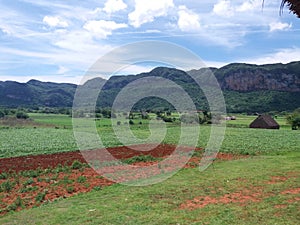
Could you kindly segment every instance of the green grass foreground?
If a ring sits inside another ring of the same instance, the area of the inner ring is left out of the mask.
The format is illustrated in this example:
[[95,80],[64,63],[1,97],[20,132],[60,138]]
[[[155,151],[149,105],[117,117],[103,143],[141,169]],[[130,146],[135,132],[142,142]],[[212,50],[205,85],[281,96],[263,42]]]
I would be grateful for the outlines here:
[[[192,169],[183,169],[173,177],[161,183],[143,187],[131,187],[118,184],[67,199],[58,200],[39,207],[19,212],[11,212],[0,219],[0,224],[104,224],[250,224],[298,224],[300,219],[299,202],[299,193],[289,193],[288,190],[299,189],[300,177],[300,152],[295,152],[278,156],[258,156],[232,161],[226,161],[216,162],[204,172],[199,172],[198,168]],[[211,198],[218,199],[229,194],[243,193],[255,196],[256,200],[242,203],[211,203],[202,208],[188,209],[181,209],[183,204],[196,198],[200,200],[207,196]],[[274,182],[269,182],[275,177],[282,178]]]

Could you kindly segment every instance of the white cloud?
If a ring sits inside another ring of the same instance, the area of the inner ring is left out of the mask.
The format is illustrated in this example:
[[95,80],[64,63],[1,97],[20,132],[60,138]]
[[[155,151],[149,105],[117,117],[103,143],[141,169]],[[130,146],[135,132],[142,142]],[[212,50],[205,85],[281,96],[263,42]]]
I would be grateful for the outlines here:
[[57,72],[57,74],[64,74],[68,72],[69,70],[69,69],[63,66],[59,66],[59,68]]
[[43,22],[49,26],[52,27],[59,27],[64,28],[68,27],[68,23],[60,18],[56,16],[46,16],[43,18]]
[[233,16],[234,12],[234,8],[232,6],[230,1],[228,0],[219,0],[219,2],[215,4],[214,5],[213,9],[213,13],[219,16],[221,16],[228,17]]
[[122,1],[124,0],[108,0],[105,4],[105,5],[103,9],[106,13],[110,14],[118,11],[123,10],[127,8],[127,5]]
[[264,55],[260,57],[250,59],[242,60],[240,61],[243,62],[257,64],[262,64],[281,63],[288,63],[294,61],[300,61],[300,48],[296,47],[297,48],[293,48],[279,49],[277,50],[272,53]]
[[12,33],[9,28],[4,25],[1,25],[0,28],[1,32],[2,32],[8,35],[11,35]]
[[262,6],[262,1],[260,0],[247,0],[249,1],[244,1],[242,5],[236,7],[236,11],[241,12],[247,12],[252,10],[261,8]]
[[98,35],[96,36],[103,39],[107,38],[107,36],[111,35],[113,30],[114,30],[127,27],[127,24],[121,23],[117,23],[113,21],[99,20],[93,20],[89,21],[84,25],[84,29],[91,32],[96,35]]
[[178,27],[179,27],[181,31],[187,32],[192,31],[196,31],[200,29],[200,20],[198,15],[190,10],[185,6],[179,6],[179,10],[178,14],[179,16],[178,23]]
[[4,76],[0,75],[0,80],[3,81],[14,81],[22,83],[25,83],[32,79],[37,80],[44,82],[65,83],[80,84],[80,82],[82,78],[82,76],[73,76],[55,75],[51,75],[27,76]]
[[151,0],[153,1],[145,0],[135,0],[135,10],[128,15],[129,23],[136,28],[140,27],[141,25],[146,23],[153,22],[156,17],[166,16],[168,13],[169,9],[173,8],[174,6],[173,0]]
[[291,28],[292,26],[292,24],[285,23],[279,22],[273,22],[269,24],[270,32],[279,31],[287,30]]

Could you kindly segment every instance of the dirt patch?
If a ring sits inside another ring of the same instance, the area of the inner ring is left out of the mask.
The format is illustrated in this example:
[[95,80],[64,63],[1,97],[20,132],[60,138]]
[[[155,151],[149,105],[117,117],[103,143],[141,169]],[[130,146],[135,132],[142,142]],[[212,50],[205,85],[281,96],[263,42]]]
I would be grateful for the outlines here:
[[278,209],[282,209],[287,208],[287,205],[285,204],[277,204],[279,205],[275,205],[274,208]]
[[[27,170],[34,170],[39,168],[43,169],[50,168],[54,168],[60,165],[66,165],[70,166],[75,159],[83,163],[87,161],[83,156],[80,151],[74,151],[72,152],[65,152],[52,154],[48,154],[27,156],[16,157],[10,158],[0,158],[0,173],[7,171],[15,171],[17,172]],[[153,144],[149,144],[145,145],[135,145],[131,147],[122,146],[120,147],[108,148],[106,149],[111,155],[117,159],[128,159],[134,157],[134,156],[149,155],[153,156],[155,158],[165,158],[172,154],[175,151],[176,147],[175,145],[171,145],[163,144],[157,146]],[[222,153],[217,153],[217,160],[232,160],[249,157],[248,156],[242,155]],[[103,155],[103,149],[98,149],[100,150],[85,151],[84,155],[87,156],[88,160],[96,159]],[[186,166],[189,167],[193,167],[197,166],[201,159],[200,157],[192,157],[189,162],[192,162]],[[189,152],[193,149],[190,147],[181,147],[180,152]],[[155,146],[152,150],[148,151],[137,151],[133,149],[150,149]],[[202,151],[202,148],[196,148],[195,151]],[[102,162],[105,159],[101,158]]]
[[271,179],[266,183],[269,184],[273,184],[285,182],[287,179],[288,181],[288,178],[283,176],[272,176]]
[[[89,192],[94,189],[99,190],[105,186],[111,185],[115,183],[103,177],[98,171],[88,167],[85,159],[80,151],[75,151],[45,155],[40,155],[5,158],[0,159],[0,172],[2,177],[0,177],[0,197],[1,201],[0,208],[0,214],[4,214],[10,211],[17,211],[39,205],[60,198],[66,198],[81,193]],[[135,157],[140,156],[142,161],[133,161],[130,165],[130,169],[137,167],[142,168],[152,166],[150,170],[146,170],[142,173],[128,173],[128,180],[144,178],[158,174],[172,171],[175,165],[189,158],[188,154],[193,150],[191,147],[180,147],[178,152],[177,146],[164,144],[158,145],[138,145],[126,147],[118,147],[105,149],[117,159],[123,160]],[[222,199],[214,199],[210,197],[204,197],[206,200],[202,205],[210,204],[210,202],[221,202],[238,201],[241,197],[241,192],[222,197]],[[115,173],[119,171],[124,174],[124,165],[109,165],[110,161],[106,161],[107,165],[102,165],[102,172],[108,173],[110,172]],[[85,151],[85,155],[89,160],[96,159],[103,155],[103,149],[97,150]],[[219,153],[216,159],[225,160],[230,160],[245,157],[229,154]],[[186,165],[185,168],[197,167],[202,157],[192,157]],[[149,161],[144,161],[143,156],[150,156],[154,159],[164,159],[165,164],[161,164],[159,160]],[[242,201],[256,201],[256,197],[250,195],[246,197],[244,196]],[[74,160],[80,164],[79,168],[73,168]],[[137,151],[133,149],[153,149],[149,151]],[[203,151],[199,147],[195,151]],[[200,200],[195,199],[199,204]],[[100,157],[102,161],[106,160]]]
[[0,119],[0,126],[8,128],[29,127],[55,127],[54,125],[38,123],[31,119],[32,118],[24,119],[19,119],[12,117],[5,117]]
[[[274,192],[265,192],[263,187],[254,187],[250,189],[249,190],[249,186],[241,191],[226,194],[220,197],[204,196],[195,197],[194,199],[186,201],[180,205],[180,209],[186,209],[193,210],[198,208],[202,208],[210,204],[221,204],[238,203],[243,205],[252,202],[259,202],[268,197],[274,196]],[[300,197],[294,195],[300,195],[300,187],[296,187],[298,188],[294,188],[282,191],[277,194],[286,195],[291,195],[281,204],[274,205],[274,208],[279,209],[283,209],[287,207],[289,203],[294,203],[300,201]],[[288,173],[288,177],[282,176],[271,176],[269,180],[263,183],[270,184],[268,185],[286,182],[288,180],[293,178],[297,178],[299,176],[299,172],[292,172]],[[247,180],[243,178],[237,178],[238,181],[242,182],[246,182]],[[217,193],[217,191],[210,191],[211,195]],[[221,188],[219,191],[223,191]]]
[[180,205],[180,209],[187,209],[191,210],[199,208],[202,208],[210,204],[221,204],[238,203],[243,204],[251,202],[257,202],[261,201],[263,194],[263,190],[259,187],[258,187],[253,188],[257,190],[256,192],[250,191],[252,190],[247,189],[240,191],[223,195],[224,196],[217,197],[205,196],[201,196],[197,197],[192,200],[189,200],[184,203]]
[[[17,172],[27,170],[34,170],[39,168],[44,169],[49,168],[53,168],[59,165],[66,165],[70,166],[74,160],[77,160],[84,163],[86,160],[83,156],[80,151],[75,151],[71,152],[66,152],[51,154],[36,155],[30,156],[25,156],[9,158],[4,158],[0,159],[0,173],[7,171],[15,171]],[[131,147],[122,146],[120,147],[108,148],[106,149],[111,155],[117,159],[127,159],[131,158],[135,156],[146,155],[150,155],[156,158],[164,158],[168,156],[173,153],[176,148],[176,145],[170,145],[162,144],[157,146],[153,144],[149,144],[145,145],[135,145]],[[100,150],[85,151],[84,155],[86,156],[88,160],[96,159],[103,155],[103,149],[98,149]],[[182,147],[181,151],[190,151],[193,149],[190,147]],[[137,151],[133,149],[153,149],[149,151]],[[196,147],[195,151],[201,151],[202,149]],[[101,158],[102,162],[106,159]]]
[[297,188],[286,190],[280,193],[283,194],[289,194],[293,195],[300,194],[300,187],[298,188]]
[[[52,201],[59,198],[66,198],[81,193],[89,192],[93,189],[100,189],[104,186],[108,186],[114,183],[102,177],[91,168],[83,168],[79,170],[70,170],[67,172],[56,172],[52,171],[47,173],[42,173],[41,175],[34,177],[29,177],[19,174],[4,180],[0,180],[1,191],[0,194],[1,197],[0,214],[4,214],[12,210],[17,211],[21,210],[25,208],[30,208],[34,206],[38,206],[44,203]],[[63,168],[67,170],[67,167]],[[9,189],[8,183],[10,187]]]

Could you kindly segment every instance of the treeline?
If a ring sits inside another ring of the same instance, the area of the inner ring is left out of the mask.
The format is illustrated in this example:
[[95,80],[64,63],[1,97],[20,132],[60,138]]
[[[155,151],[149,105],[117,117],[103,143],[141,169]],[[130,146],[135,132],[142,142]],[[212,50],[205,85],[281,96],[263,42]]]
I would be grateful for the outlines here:
[[19,110],[13,109],[0,109],[0,119],[7,117],[14,117],[18,119],[28,119],[29,117],[29,116],[26,112],[26,111],[18,109]]

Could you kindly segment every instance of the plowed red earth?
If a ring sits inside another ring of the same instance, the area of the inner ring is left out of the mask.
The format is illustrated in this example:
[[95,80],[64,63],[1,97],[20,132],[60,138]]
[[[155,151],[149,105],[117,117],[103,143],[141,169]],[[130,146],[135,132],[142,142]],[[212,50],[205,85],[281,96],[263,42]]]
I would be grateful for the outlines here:
[[[4,214],[11,210],[19,210],[36,206],[48,201],[52,201],[58,198],[64,198],[72,196],[76,194],[90,191],[96,187],[99,188],[115,183],[106,179],[91,168],[71,169],[67,172],[55,172],[51,169],[37,177],[27,177],[19,174],[22,171],[37,170],[43,170],[51,168],[57,168],[58,165],[69,166],[76,160],[85,163],[86,161],[79,150],[74,152],[69,152],[46,155],[26,156],[0,159],[0,173],[16,174],[0,180],[0,187],[9,181],[13,184],[10,190],[4,190],[0,191],[0,196],[1,200],[0,207],[0,214]],[[157,146],[153,145],[138,145],[126,147],[107,148],[109,153],[118,159],[126,159],[141,155],[150,155],[156,158],[165,158],[175,152],[176,146],[163,144]],[[218,154],[217,158],[227,160],[239,158],[245,156],[240,156],[222,153]],[[194,167],[199,165],[200,157],[192,157],[185,167]],[[99,150],[85,151],[85,154],[92,159],[103,152],[103,148]],[[133,165],[143,167],[156,164],[159,162],[138,162]],[[181,147],[181,153],[192,151],[190,147]],[[153,149],[149,151],[137,151],[132,149]],[[135,179],[144,177],[139,175],[133,178]],[[42,194],[45,194],[41,199],[37,198]],[[195,151],[202,151],[198,147]],[[111,165],[106,167],[111,169]],[[29,178],[32,181],[28,182]]]
[[[49,155],[45,154],[43,155],[25,156],[9,158],[4,158],[0,159],[0,172],[12,170],[17,172],[27,170],[33,170],[39,168],[45,169],[46,168],[54,168],[60,164],[63,165],[71,165],[73,161],[77,160],[83,163],[87,162],[79,150],[78,151],[70,152],[57,153]],[[117,159],[126,159],[131,158],[135,156],[142,155],[150,155],[157,158],[160,157],[165,157],[173,153],[176,147],[175,145],[170,145],[162,144],[157,146],[153,144],[148,144],[146,145],[137,145],[129,147],[124,146],[111,148],[107,148],[108,152]],[[104,149],[98,149],[100,150],[85,151],[85,156],[86,154],[91,160],[100,156]],[[132,149],[153,149],[149,151],[137,151]],[[192,148],[185,147],[189,152]],[[196,151],[201,149],[197,148]],[[156,148],[151,148],[154,146]]]

